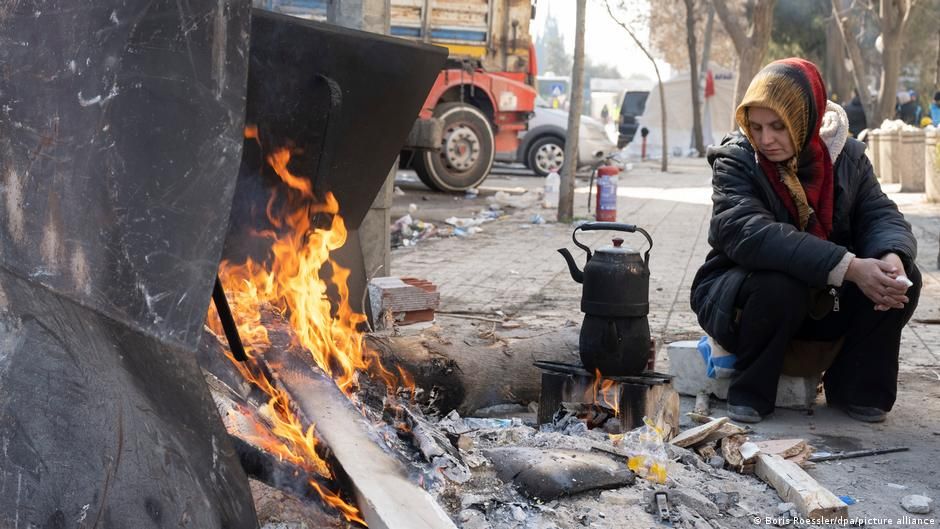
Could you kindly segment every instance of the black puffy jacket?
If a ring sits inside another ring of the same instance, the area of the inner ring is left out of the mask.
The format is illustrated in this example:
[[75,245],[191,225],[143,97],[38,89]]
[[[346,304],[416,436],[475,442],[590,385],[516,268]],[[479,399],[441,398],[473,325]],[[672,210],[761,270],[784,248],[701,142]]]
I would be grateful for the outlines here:
[[862,258],[879,257],[889,252],[896,252],[907,266],[916,256],[916,242],[910,226],[893,202],[883,193],[864,150],[864,144],[852,138],[848,139],[834,165],[834,197],[833,228],[828,241],[798,230],[796,223],[758,165],[753,148],[743,134],[736,132],[725,137],[720,145],[708,148],[707,157],[713,169],[713,213],[710,223],[708,241],[712,249],[694,278],[691,291],[691,305],[703,329],[723,345],[733,348],[734,303],[740,286],[750,271],[767,270],[783,272],[811,287],[825,287],[829,273],[849,251]]

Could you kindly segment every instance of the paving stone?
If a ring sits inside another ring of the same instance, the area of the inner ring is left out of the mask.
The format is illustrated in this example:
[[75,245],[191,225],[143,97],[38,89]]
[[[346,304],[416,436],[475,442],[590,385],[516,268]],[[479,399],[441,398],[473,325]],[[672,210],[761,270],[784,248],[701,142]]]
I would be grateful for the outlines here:
[[[688,340],[670,343],[667,348],[669,359],[669,372],[677,377],[673,380],[673,386],[680,394],[694,396],[702,392],[706,392],[724,400],[727,396],[730,379],[715,379],[707,377],[705,362],[697,348],[697,341]],[[794,377],[782,375],[778,383],[776,406],[784,408],[805,409],[811,408],[815,402],[820,377]]]

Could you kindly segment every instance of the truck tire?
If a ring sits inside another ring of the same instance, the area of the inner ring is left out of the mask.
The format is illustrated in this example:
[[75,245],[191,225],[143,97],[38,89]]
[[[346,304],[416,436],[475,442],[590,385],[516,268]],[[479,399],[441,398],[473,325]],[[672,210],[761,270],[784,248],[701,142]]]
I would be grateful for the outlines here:
[[416,153],[412,166],[424,184],[433,189],[443,191],[462,191],[478,186],[488,175],[494,163],[495,145],[493,130],[486,116],[478,109],[468,104],[460,103],[446,103],[435,107],[434,116],[444,120],[442,145],[440,151],[422,150]]
[[526,155],[526,163],[529,168],[539,176],[547,176],[553,168],[560,173],[565,161],[564,156],[565,144],[564,140],[556,136],[551,135],[547,135],[535,140],[530,146]]

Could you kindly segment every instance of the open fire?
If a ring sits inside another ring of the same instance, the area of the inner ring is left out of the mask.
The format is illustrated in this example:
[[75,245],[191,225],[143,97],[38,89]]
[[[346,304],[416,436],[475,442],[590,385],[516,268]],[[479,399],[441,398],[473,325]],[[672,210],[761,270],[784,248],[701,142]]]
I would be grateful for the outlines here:
[[[391,397],[398,386],[413,387],[415,382],[401,367],[396,366],[400,377],[385,368],[374,351],[365,346],[362,327],[367,318],[350,307],[347,281],[350,272],[330,258],[330,252],[343,246],[348,235],[336,198],[328,192],[319,200],[309,179],[292,174],[288,168],[292,153],[290,147],[279,147],[266,156],[265,160],[284,185],[275,188],[268,199],[265,213],[273,228],[253,231],[251,235],[270,242],[268,258],[260,262],[249,257],[244,263],[221,262],[219,275],[248,358],[247,362],[237,361],[229,352],[229,358],[248,382],[265,393],[269,402],[260,412],[270,425],[254,424],[257,434],[247,441],[312,474],[332,480],[333,473],[321,455],[314,425],[305,426],[296,414],[289,395],[274,385],[263,365],[265,351],[272,345],[262,320],[262,310],[273,310],[289,322],[294,341],[311,355],[311,360],[338,385],[344,394],[354,400],[361,373],[383,380]],[[328,504],[338,509],[347,520],[366,525],[357,508],[310,478],[308,482]],[[207,324],[221,341],[225,335],[213,305],[207,317]],[[245,138],[259,140],[257,126],[246,126]],[[335,306],[327,295],[331,288],[337,294]],[[328,266],[331,274],[324,273]]]

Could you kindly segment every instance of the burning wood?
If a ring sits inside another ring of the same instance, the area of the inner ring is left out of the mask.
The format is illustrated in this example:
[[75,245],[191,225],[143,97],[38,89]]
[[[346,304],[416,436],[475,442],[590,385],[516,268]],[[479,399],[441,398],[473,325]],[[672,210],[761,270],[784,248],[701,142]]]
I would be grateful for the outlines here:
[[[205,341],[218,347],[214,359],[229,358],[225,368],[209,367],[227,386],[214,389],[229,431],[240,438],[243,460],[253,455],[260,466],[254,473],[272,483],[291,479],[303,485],[293,492],[304,497],[312,490],[350,522],[377,528],[454,528],[447,512],[464,523],[477,516],[473,492],[498,487],[499,501],[487,510],[503,507],[504,527],[541,516],[556,517],[552,508],[530,503],[523,493],[503,486],[484,454],[506,445],[578,450],[591,465],[539,465],[539,473],[560,480],[562,494],[576,494],[588,488],[570,486],[572,478],[582,482],[594,475],[615,477],[599,486],[616,488],[633,478],[627,464],[636,464],[637,447],[618,448],[631,456],[627,460],[589,453],[594,447],[612,451],[611,438],[583,427],[572,435],[539,431],[516,420],[487,422],[487,427],[467,429],[451,438],[420,412],[425,408],[444,413],[457,406],[441,397],[457,386],[457,405],[476,390],[475,403],[502,390],[493,387],[493,380],[516,377],[533,396],[538,394],[538,378],[530,364],[534,354],[512,355],[506,341],[491,333],[486,342],[465,341],[467,349],[453,348],[453,356],[437,354],[445,339],[432,343],[420,341],[414,356],[395,351],[388,357],[405,358],[404,365],[419,366],[414,375],[402,365],[380,362],[380,355],[366,344],[363,332],[365,317],[351,309],[346,281],[350,273],[329,256],[346,243],[346,228],[333,195],[315,196],[309,180],[291,174],[289,147],[269,154],[265,159],[282,184],[272,192],[265,211],[270,227],[254,233],[269,249],[267,257],[223,262],[218,273],[246,352],[244,362],[237,361],[213,338]],[[607,378],[586,374],[575,384],[559,379],[558,403],[569,402],[581,411],[589,411],[599,426],[605,418],[619,418],[618,431],[628,430],[647,417],[674,433],[678,422],[678,400],[666,376]],[[560,333],[534,345],[539,353],[554,350],[563,358],[572,351],[558,346]],[[682,476],[683,471],[664,458],[661,483],[669,476]],[[224,333],[211,310],[207,322],[219,337]],[[477,386],[465,385],[467,372],[479,377]],[[435,492],[436,498],[417,485],[411,477]],[[257,138],[257,131],[249,128],[245,136]],[[329,491],[343,488],[348,497]],[[661,452],[661,430],[655,428]],[[586,516],[568,517],[584,523]],[[513,367],[527,365],[529,373]],[[556,476],[558,469],[571,472]]]

